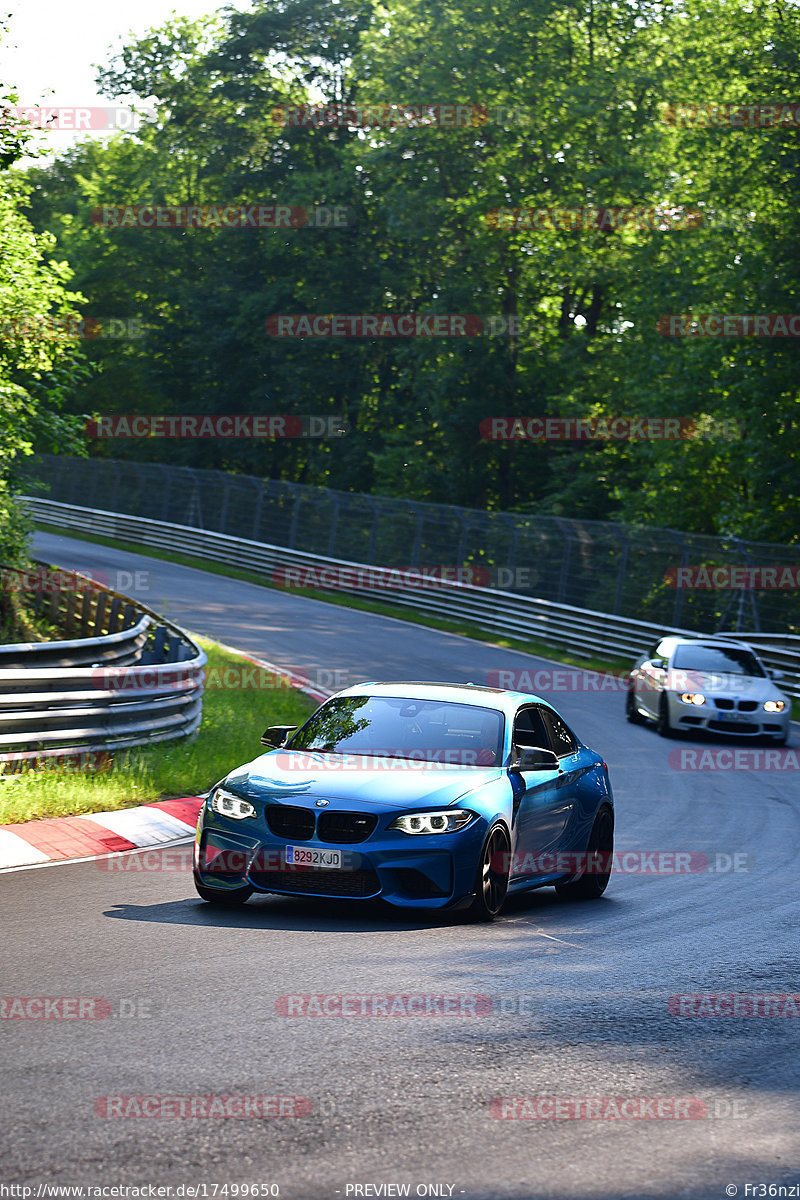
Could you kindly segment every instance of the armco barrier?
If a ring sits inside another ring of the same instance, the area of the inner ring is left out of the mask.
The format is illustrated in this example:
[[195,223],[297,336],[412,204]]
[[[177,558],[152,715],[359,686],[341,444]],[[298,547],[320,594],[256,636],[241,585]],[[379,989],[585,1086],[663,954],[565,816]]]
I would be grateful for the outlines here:
[[[651,648],[660,637],[670,633],[686,636],[704,636],[692,630],[665,626],[556,603],[528,596],[439,579],[435,588],[369,586],[368,582],[342,587],[342,572],[348,570],[374,581],[392,577],[390,569],[316,555],[209,531],[140,517],[64,504],[39,498],[22,497],[38,521],[189,555],[262,574],[267,582],[278,568],[333,568],[339,572],[335,592],[377,598],[452,620],[467,620],[484,630],[569,648],[577,653],[633,659]],[[800,636],[761,633],[745,638],[771,669],[783,671],[782,690],[800,700]]]
[[126,748],[189,735],[201,724],[205,653],[182,630],[146,607],[78,573],[72,572],[69,589],[52,588],[43,599],[41,592],[31,594],[68,631],[92,632],[94,636],[42,643],[22,643],[0,646],[0,763],[7,770],[15,764]]

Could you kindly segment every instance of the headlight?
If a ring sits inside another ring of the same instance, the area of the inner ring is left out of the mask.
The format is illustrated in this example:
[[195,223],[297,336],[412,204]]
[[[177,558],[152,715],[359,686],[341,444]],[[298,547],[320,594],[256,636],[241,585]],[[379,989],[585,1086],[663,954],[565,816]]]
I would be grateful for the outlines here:
[[786,703],[783,701],[773,701],[766,701],[763,706],[765,712],[772,713],[779,713],[784,711],[786,707]]
[[700,693],[685,692],[680,694],[680,701],[687,704],[701,705],[705,704],[705,696]]
[[237,820],[256,817],[256,811],[252,804],[219,788],[213,792],[209,806],[217,813]]
[[407,834],[441,834],[453,832],[462,828],[476,815],[468,810],[448,810],[400,816],[389,825],[389,829],[402,831]]

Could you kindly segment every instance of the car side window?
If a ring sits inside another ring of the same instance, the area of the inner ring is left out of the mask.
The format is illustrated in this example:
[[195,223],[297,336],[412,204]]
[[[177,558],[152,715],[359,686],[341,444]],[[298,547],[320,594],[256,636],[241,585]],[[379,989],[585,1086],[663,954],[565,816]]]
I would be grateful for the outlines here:
[[544,722],[549,727],[550,735],[549,739],[550,745],[557,756],[561,757],[574,753],[577,747],[576,741],[568,726],[557,713],[549,710],[543,710]]
[[544,722],[541,709],[537,706],[531,706],[518,712],[514,723],[513,738],[514,745],[520,749],[535,747],[547,749],[551,747],[551,740]]

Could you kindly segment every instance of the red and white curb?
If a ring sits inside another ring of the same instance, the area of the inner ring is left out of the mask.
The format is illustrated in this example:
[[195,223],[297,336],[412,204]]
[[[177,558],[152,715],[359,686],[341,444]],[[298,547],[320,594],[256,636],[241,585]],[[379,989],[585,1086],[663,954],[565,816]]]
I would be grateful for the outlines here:
[[[172,842],[194,836],[200,808],[203,802],[199,796],[144,804],[134,808],[66,817],[42,819],[11,825],[0,825],[0,871],[55,862],[89,858]],[[224,649],[271,672],[288,678],[295,688],[319,703],[332,693],[309,685],[308,680],[291,671],[218,642]]]
[[200,808],[203,802],[200,797],[190,797],[148,804],[128,809],[57,818],[50,818],[0,826],[0,870],[91,857],[183,840],[194,835]]

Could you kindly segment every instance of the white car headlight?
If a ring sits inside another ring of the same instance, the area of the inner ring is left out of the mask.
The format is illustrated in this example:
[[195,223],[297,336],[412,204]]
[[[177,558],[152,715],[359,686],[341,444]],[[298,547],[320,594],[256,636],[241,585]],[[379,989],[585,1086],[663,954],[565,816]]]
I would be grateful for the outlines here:
[[467,810],[448,810],[407,815],[398,817],[389,825],[389,829],[398,830],[407,834],[416,835],[442,834],[456,831],[464,827],[472,819],[475,814]]
[[705,704],[705,696],[701,693],[684,692],[680,694],[680,701],[687,704],[701,705]]
[[780,713],[784,711],[786,707],[786,703],[783,701],[770,700],[765,702],[763,706],[765,712],[770,713]]
[[220,788],[216,788],[211,796],[210,807],[218,814],[238,820],[257,816],[256,810],[252,804]]

